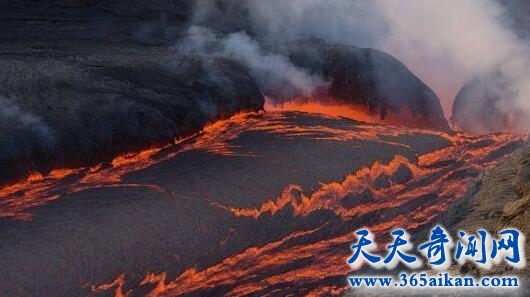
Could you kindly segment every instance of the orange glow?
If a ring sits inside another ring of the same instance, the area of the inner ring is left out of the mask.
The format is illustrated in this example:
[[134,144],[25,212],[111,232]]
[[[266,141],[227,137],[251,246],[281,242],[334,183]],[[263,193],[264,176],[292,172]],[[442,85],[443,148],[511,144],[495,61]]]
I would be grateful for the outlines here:
[[[287,185],[279,196],[268,199],[256,208],[240,208],[230,205],[213,204],[241,219],[259,220],[263,214],[275,216],[279,211],[288,210],[292,212],[293,220],[300,220],[319,210],[331,211],[345,221],[365,216],[377,216],[377,222],[369,227],[378,236],[386,234],[397,226],[410,230],[427,226],[452,204],[463,196],[473,178],[469,176],[454,178],[455,171],[442,162],[447,159],[452,163],[463,163],[459,170],[481,170],[490,167],[493,162],[484,162],[482,157],[519,138],[509,135],[498,135],[476,136],[462,133],[448,134],[442,132],[359,123],[351,124],[355,129],[289,124],[284,121],[285,113],[270,110],[259,118],[246,116],[236,117],[231,121],[218,123],[205,131],[210,134],[190,145],[197,149],[213,148],[222,155],[233,155],[233,149],[228,143],[211,145],[214,139],[232,140],[243,131],[260,131],[279,135],[286,138],[299,137],[336,141],[369,140],[400,145],[389,140],[393,137],[410,136],[416,133],[430,134],[444,138],[451,144],[441,149],[421,155],[418,160],[410,160],[399,154],[387,162],[376,161],[345,176],[341,180],[324,183],[317,189],[306,189],[296,184]],[[317,283],[324,278],[343,277],[353,270],[345,261],[349,255],[347,249],[337,250],[338,245],[347,246],[356,239],[351,231],[320,240],[310,237],[321,228],[305,231],[296,231],[279,240],[269,242],[261,246],[252,246],[230,256],[207,268],[190,267],[174,279],[168,279],[165,272],[158,274],[147,273],[140,285],[157,284],[146,296],[178,296],[195,293],[217,287],[231,288],[225,296],[244,296],[256,294],[267,288],[287,283]],[[376,180],[382,176],[393,177],[403,168],[410,170],[410,180],[398,183],[392,181],[386,186],[378,187]],[[367,190],[374,194],[371,200],[349,207],[343,205],[342,200],[349,195],[356,195]],[[307,296],[337,296],[346,291],[346,287],[324,286],[309,292]],[[310,263],[302,266],[294,265],[291,269],[284,271],[283,266],[305,259],[312,259]],[[219,244],[223,247],[230,237],[223,239]],[[388,242],[380,242],[378,247],[383,248]],[[289,242],[303,242],[298,244],[286,245]],[[429,183],[415,183],[431,179]],[[269,271],[282,271],[274,275]],[[334,117],[338,114],[326,114]],[[431,198],[428,194],[437,194]]]
[[412,111],[407,108],[402,108],[399,113],[388,111],[384,119],[380,115],[379,113],[374,111],[370,112],[366,106],[348,104],[330,99],[321,100],[309,98],[297,98],[281,103],[275,103],[267,98],[264,105],[265,110],[271,112],[280,112],[293,111],[327,115],[327,116],[348,118],[354,120],[368,123],[392,125],[397,126],[404,126],[420,128],[427,128],[430,126],[425,117],[421,115],[415,115]]
[[[31,219],[31,210],[57,199],[64,195],[101,187],[142,187],[154,191],[166,191],[157,184],[127,184],[127,174],[142,170],[188,151],[197,150],[228,158],[242,154],[235,141],[242,133],[257,131],[288,139],[299,137],[322,141],[372,141],[407,148],[406,144],[396,142],[396,138],[413,136],[418,133],[437,136],[449,144],[440,149],[411,158],[397,152],[389,161],[377,160],[367,166],[359,168],[332,181],[321,182],[320,186],[309,189],[297,184],[287,182],[282,192],[272,197],[267,197],[254,207],[243,208],[237,205],[211,203],[238,220],[260,220],[264,214],[275,216],[281,211],[291,211],[292,221],[303,220],[318,211],[326,211],[344,222],[363,217],[377,217],[377,222],[371,224],[370,229],[377,235],[385,234],[397,226],[412,230],[428,225],[457,200],[462,198],[473,177],[467,176],[454,178],[455,170],[442,161],[462,164],[458,170],[482,170],[494,164],[494,161],[484,161],[483,157],[520,138],[502,134],[479,136],[462,133],[448,134],[442,132],[382,125],[354,108],[339,105],[323,106],[313,103],[287,103],[280,107],[266,105],[267,113],[240,114],[209,125],[196,135],[178,140],[173,144],[119,156],[109,163],[86,168],[53,170],[49,175],[32,174],[25,180],[0,189],[0,218]],[[88,286],[94,293],[109,292],[116,297],[135,296],[135,290],[141,287],[142,296],[178,296],[222,286],[230,289],[226,296],[242,296],[259,293],[262,289],[287,283],[313,284],[330,277],[343,277],[352,271],[345,261],[349,254],[349,249],[337,249],[338,245],[347,246],[356,239],[350,229],[323,239],[313,237],[327,226],[323,225],[309,230],[297,230],[278,239],[272,240],[259,246],[246,246],[209,267],[186,267],[178,277],[168,277],[171,273],[146,271],[142,281],[133,283],[123,273],[109,283],[96,286]],[[339,127],[300,124],[287,120],[291,114],[284,111],[322,113],[330,117],[342,116],[363,122],[347,122]],[[339,295],[347,288],[325,285],[309,292],[308,296]],[[358,195],[367,190],[374,196],[360,203],[347,206],[343,203],[345,198]],[[392,177],[399,176],[404,167],[410,172],[410,179],[400,182],[393,181]],[[237,231],[232,229],[230,235],[220,241],[219,246],[226,246]],[[306,264],[285,269],[286,265],[302,260]],[[383,187],[377,183],[383,177],[389,181]],[[124,291],[126,280],[129,291]],[[388,243],[380,242],[381,247]]]
[[114,296],[117,297],[127,297],[128,295],[127,293],[123,293],[123,287],[125,283],[125,274],[121,274],[120,276],[111,282],[97,286],[90,285],[86,285],[86,287],[90,287],[90,288],[93,293],[97,293],[104,292],[111,289],[114,289]]
[[368,114],[368,110],[364,110],[362,107],[355,108],[349,105],[337,103],[324,104],[316,100],[309,100],[300,98],[298,99],[294,99],[283,103],[275,104],[270,100],[265,101],[264,109],[269,112],[288,111],[293,111],[320,114],[336,117],[343,117],[359,121],[370,123],[382,123],[382,121]]
[[[59,195],[49,193],[50,189],[63,194],[70,194],[94,188],[115,187],[142,187],[156,191],[165,191],[157,185],[147,184],[129,184],[122,181],[123,177],[129,173],[144,169],[154,164],[171,158],[180,153],[191,150],[202,150],[221,155],[234,155],[233,149],[228,142],[238,136],[247,124],[257,122],[256,114],[237,114],[229,119],[216,122],[205,127],[199,134],[189,137],[175,140],[175,144],[156,148],[151,148],[135,153],[126,153],[115,158],[108,164],[99,164],[92,167],[72,169],[55,169],[45,176],[39,173],[33,173],[25,180],[0,188],[0,218],[14,218],[22,220],[31,220],[31,215],[28,211],[33,208],[41,206],[59,198]],[[172,148],[173,152],[157,156],[161,151]],[[76,177],[67,179],[66,177]]]

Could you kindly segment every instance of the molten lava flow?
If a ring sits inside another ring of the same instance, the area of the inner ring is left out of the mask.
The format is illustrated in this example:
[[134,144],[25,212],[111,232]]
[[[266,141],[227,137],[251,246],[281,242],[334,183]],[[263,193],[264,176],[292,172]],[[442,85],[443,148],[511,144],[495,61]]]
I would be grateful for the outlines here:
[[297,98],[285,102],[275,103],[271,100],[267,98],[264,105],[264,110],[272,112],[290,111],[320,114],[335,117],[343,117],[362,122],[411,127],[420,128],[428,128],[432,125],[426,121],[425,116],[419,115],[415,115],[408,107],[402,107],[399,112],[388,110],[383,117],[380,111],[370,111],[367,106],[349,104],[339,101],[327,98],[327,99]]
[[[461,146],[452,146],[420,156],[419,160],[416,165],[404,157],[397,155],[387,164],[381,164],[376,161],[372,166],[360,169],[356,172],[345,177],[344,181],[323,184],[321,189],[312,193],[309,197],[305,195],[300,185],[289,185],[277,199],[265,201],[259,208],[243,209],[231,208],[227,207],[234,215],[257,218],[264,213],[274,214],[288,205],[292,207],[294,216],[300,215],[305,216],[319,209],[329,209],[341,216],[344,220],[371,212],[373,208],[384,209],[393,209],[418,197],[436,192],[439,196],[451,198],[442,200],[435,204],[443,208],[452,203],[454,199],[463,195],[472,176],[465,176],[460,179],[450,179],[455,172],[448,170],[445,166],[439,167],[435,163],[449,159],[451,163],[466,162],[459,170],[483,169],[489,164],[481,162],[484,156],[502,147],[512,137],[505,135],[496,135],[490,139],[496,139],[497,143],[486,147],[472,147],[477,141]],[[425,185],[417,187],[409,187],[410,183],[399,184],[391,181],[393,177],[399,175],[399,169],[410,171],[410,180],[425,180],[432,176],[438,176],[435,180]],[[347,208],[341,204],[342,199],[350,195],[360,194],[366,191],[374,194],[373,201],[365,203],[357,207]],[[377,181],[381,178],[389,183],[388,187],[379,188]]]
[[[458,133],[450,135],[440,132],[356,123],[354,129],[309,125],[305,126],[288,123],[285,113],[274,112],[259,121],[245,120],[245,130],[266,132],[288,138],[298,137],[337,141],[368,140],[406,146],[392,141],[393,137],[404,137],[419,133],[435,135],[446,139],[451,145],[419,156],[417,161],[398,154],[387,163],[377,161],[346,176],[340,181],[322,183],[320,189],[310,190],[295,184],[289,184],[278,197],[267,200],[255,208],[240,208],[229,205],[217,205],[243,220],[260,220],[262,216],[274,216],[282,211],[289,210],[295,220],[302,220],[312,214],[323,210],[334,213],[347,225],[361,218],[366,219],[360,224],[369,224],[372,231],[380,236],[386,234],[397,226],[410,230],[415,230],[432,222],[454,202],[463,196],[476,172],[494,164],[484,157],[496,152],[506,145],[519,139],[509,135],[476,136]],[[352,228],[322,239],[314,234],[326,228],[325,224],[318,229],[294,232],[277,241],[260,246],[250,247],[223,260],[215,265],[202,269],[190,267],[174,280],[167,279],[167,273],[154,274],[149,273],[139,285],[156,284],[155,288],[150,291],[149,296],[180,296],[188,294],[199,294],[218,287],[231,288],[223,295],[230,296],[245,296],[251,294],[259,294],[268,288],[285,284],[307,285],[316,288],[307,294],[314,296],[325,294],[336,296],[345,291],[344,287],[320,285],[321,280],[335,277],[341,279],[352,270],[344,261],[349,256],[346,247],[355,240]],[[344,203],[359,196],[370,192],[369,198],[359,203]],[[229,133],[229,139],[236,137],[238,127]],[[295,263],[311,259],[310,263],[301,266]],[[206,140],[220,132],[216,129]],[[310,111],[311,104],[302,107]],[[331,108],[330,112],[340,112],[340,110]],[[380,248],[388,243],[380,242]]]
[[[476,145],[487,138],[468,141],[468,135],[450,137],[456,141],[462,141],[461,146],[452,146],[422,156],[416,164],[401,156],[397,156],[387,164],[376,162],[371,167],[363,168],[348,176],[341,182],[322,184],[321,188],[306,196],[300,186],[290,184],[277,199],[267,201],[258,208],[250,209],[226,208],[236,216],[257,219],[262,215],[267,213],[273,215],[288,206],[292,207],[293,216],[306,216],[320,209],[327,209],[336,213],[346,222],[355,218],[372,216],[378,218],[369,228],[380,237],[397,226],[410,230],[414,230],[431,222],[453,202],[464,195],[472,176],[462,176],[455,178],[455,171],[447,170],[450,166],[436,163],[450,159],[452,165],[464,160],[466,164],[457,170],[462,173],[468,170],[485,168],[488,164],[483,162],[482,157],[496,150],[513,138],[499,135],[492,137],[496,142],[486,147]],[[293,246],[285,249],[276,249],[295,237],[306,237],[310,234],[295,233],[277,242],[273,242],[264,246],[250,248],[237,255],[228,258],[218,264],[203,270],[191,268],[166,285],[167,292],[158,296],[179,296],[217,286],[227,286],[233,288],[226,296],[243,296],[257,292],[274,284],[289,283],[317,283],[321,279],[349,274],[350,269],[345,262],[347,250],[343,249],[338,250],[336,246],[346,246],[355,240],[350,232],[333,238]],[[394,176],[403,165],[412,171],[411,180],[403,184],[391,182],[388,187],[382,189],[376,188],[375,181],[381,176]],[[257,282],[251,280],[253,276],[281,269],[284,265],[314,256],[310,265],[303,267],[294,267],[287,272],[268,276]],[[367,190],[375,194],[372,201],[347,208],[341,202],[349,195]],[[346,289],[337,287],[328,288],[318,288],[312,293],[316,296],[325,293],[336,296]],[[431,182],[414,184],[423,180],[431,180]],[[385,218],[385,212],[396,214]],[[301,199],[296,197],[294,193],[300,194]],[[427,195],[437,193],[432,198]],[[388,243],[381,243],[381,247]]]
[[106,291],[112,289],[114,289],[114,296],[117,297],[127,297],[128,295],[127,293],[123,293],[123,287],[125,283],[125,274],[121,274],[120,276],[110,283],[102,284],[98,286],[89,285],[85,285],[85,286],[90,288],[93,293],[105,292]]
[[123,177],[129,173],[144,169],[154,164],[171,158],[186,151],[195,150],[201,150],[220,155],[236,155],[233,151],[229,141],[239,135],[247,124],[255,123],[259,120],[252,114],[238,114],[229,119],[216,122],[205,127],[198,135],[182,139],[175,140],[175,145],[169,145],[162,147],[149,149],[136,153],[124,154],[115,158],[108,164],[100,164],[92,167],[72,169],[58,169],[54,170],[46,176],[36,173],[31,174],[26,180],[0,188],[0,218],[15,218],[23,220],[31,220],[31,214],[27,211],[33,208],[44,205],[58,198],[62,195],[70,194],[89,189],[109,187],[141,187],[164,192],[159,186],[151,184],[132,184],[123,182]]
[[331,102],[324,104],[317,100],[310,100],[303,98],[298,98],[285,102],[276,104],[269,99],[265,100],[264,110],[271,112],[290,111],[320,114],[336,117],[338,116],[369,123],[382,123],[382,121],[368,114],[368,109],[360,107],[356,108],[348,104]]
[[[113,292],[116,297],[140,294],[153,297],[158,296],[206,295],[212,290],[225,289],[212,295],[238,296],[275,294],[269,288],[307,287],[309,296],[338,295],[346,289],[341,286],[344,276],[352,271],[345,261],[351,251],[347,247],[356,239],[352,231],[366,225],[377,235],[384,235],[397,226],[413,231],[430,224],[453,203],[463,197],[469,184],[479,171],[494,164],[505,148],[521,141],[517,137],[502,134],[479,136],[460,133],[448,134],[442,132],[372,124],[354,110],[336,106],[322,109],[317,105],[308,104],[297,106],[285,104],[280,112],[274,111],[258,114],[242,114],[210,125],[197,135],[164,147],[148,149],[139,153],[122,155],[109,163],[87,168],[54,171],[48,176],[33,174],[25,181],[0,189],[0,218],[31,219],[31,208],[43,205],[71,193],[102,187],[141,187],[156,191],[166,192],[164,188],[157,184],[129,183],[127,176],[189,151],[202,151],[220,158],[257,155],[236,144],[239,137],[253,133],[265,134],[276,141],[309,140],[323,144],[335,143],[381,147],[386,144],[392,149],[389,160],[376,160],[353,169],[346,174],[312,188],[286,180],[282,191],[269,197],[259,197],[256,204],[238,205],[231,199],[210,203],[221,213],[237,222],[260,225],[270,219],[288,216],[292,225],[316,222],[321,225],[294,230],[258,245],[253,244],[250,239],[238,247],[231,243],[240,225],[226,226],[231,230],[219,243],[219,252],[231,251],[213,265],[176,267],[174,271],[184,271],[174,278],[172,271],[141,271],[143,278],[136,282],[128,279],[128,273],[135,273],[138,280],[138,271],[126,272],[105,285],[90,286],[92,294]],[[284,111],[290,109],[325,112],[327,117],[308,116],[300,113]],[[354,118],[363,122],[343,120],[332,125],[325,121],[339,115]],[[416,152],[413,141],[424,141],[429,149]],[[336,286],[321,282],[337,277]],[[387,242],[378,242],[381,247]]]

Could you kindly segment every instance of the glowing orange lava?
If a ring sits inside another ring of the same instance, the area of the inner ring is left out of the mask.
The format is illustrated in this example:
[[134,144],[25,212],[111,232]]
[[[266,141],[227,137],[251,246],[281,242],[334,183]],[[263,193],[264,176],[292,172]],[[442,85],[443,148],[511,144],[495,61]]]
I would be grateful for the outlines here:
[[275,104],[269,99],[265,101],[264,109],[269,112],[292,111],[327,115],[335,117],[343,117],[359,121],[370,123],[384,123],[381,120],[368,114],[368,110],[364,110],[362,107],[354,108],[353,106],[340,103],[334,103],[324,104],[316,100],[309,100],[300,98],[298,99],[294,99],[286,102]]
[[[243,154],[232,142],[244,132],[258,131],[288,139],[299,138],[329,141],[353,142],[357,140],[385,143],[407,148],[407,144],[399,143],[394,139],[411,137],[420,132],[427,139],[431,136],[443,139],[448,145],[427,153],[421,153],[415,158],[392,152],[395,156],[387,162],[379,161],[358,169],[332,182],[321,183],[319,188],[307,189],[297,184],[290,183],[278,197],[266,197],[259,206],[245,208],[229,204],[215,204],[236,220],[260,220],[264,215],[273,216],[289,210],[293,221],[302,220],[319,211],[325,211],[335,216],[344,223],[364,219],[360,224],[370,224],[370,229],[378,235],[387,233],[396,226],[412,230],[428,225],[452,204],[463,196],[474,176],[467,172],[483,170],[496,162],[484,158],[512,142],[520,141],[518,137],[503,134],[478,136],[461,133],[450,134],[442,132],[381,125],[379,121],[354,108],[339,105],[323,106],[310,102],[301,104],[288,102],[281,106],[266,105],[267,113],[240,114],[208,126],[198,135],[177,141],[172,145],[144,150],[138,153],[119,156],[109,164],[102,164],[88,168],[54,170],[47,176],[33,174],[26,180],[0,189],[0,218],[31,219],[31,209],[48,203],[64,195],[88,189],[104,187],[144,187],[157,191],[166,191],[157,184],[131,184],[123,181],[127,174],[143,169],[191,150],[200,150],[226,158]],[[346,247],[355,240],[352,230],[343,230],[323,238],[314,237],[328,226],[324,223],[320,227],[309,230],[297,230],[278,240],[272,240],[263,245],[244,248],[205,268],[190,266],[175,278],[169,278],[170,272],[147,272],[139,283],[128,283],[126,272],[108,283],[97,286],[88,286],[94,294],[112,292],[117,297],[133,295],[135,288],[142,288],[146,296],[180,296],[188,294],[200,295],[202,291],[219,287],[229,288],[225,296],[247,296],[276,285],[287,284],[307,285],[312,288],[308,296],[339,295],[346,289],[339,284],[315,286],[324,279],[344,276],[352,271],[345,261],[349,251]],[[351,118],[361,122],[348,121],[339,127],[326,126],[318,122],[306,125],[286,120],[293,111],[299,111]],[[343,201],[367,192],[371,195],[366,201],[349,205]],[[303,260],[305,265],[285,266]],[[224,245],[230,238],[225,238],[219,245]]]
[[[93,188],[114,187],[143,187],[158,191],[164,191],[160,186],[149,184],[129,184],[122,181],[123,177],[129,173],[147,168],[157,162],[169,159],[180,153],[191,150],[201,150],[220,155],[233,155],[232,146],[227,142],[241,133],[243,127],[249,122],[257,122],[257,119],[249,114],[237,114],[229,119],[216,122],[206,126],[199,134],[189,137],[175,140],[175,144],[161,147],[148,149],[135,153],[126,153],[115,158],[108,164],[101,164],[91,167],[72,169],[55,169],[45,176],[39,173],[33,173],[25,180],[0,188],[0,218],[14,218],[24,220],[31,220],[31,214],[27,211],[33,208],[44,205],[56,199],[61,195],[70,194]],[[160,154],[163,150],[167,150],[166,154]]]
[[326,99],[322,100],[311,98],[297,98],[284,102],[276,103],[266,97],[264,108],[265,110],[271,112],[286,112],[291,111],[319,114],[335,117],[343,117],[362,122],[400,126],[406,126],[427,129],[431,126],[423,115],[416,115],[409,109],[404,107],[398,112],[387,111],[384,119],[378,111],[371,111],[365,106],[350,104],[345,103],[331,99]]

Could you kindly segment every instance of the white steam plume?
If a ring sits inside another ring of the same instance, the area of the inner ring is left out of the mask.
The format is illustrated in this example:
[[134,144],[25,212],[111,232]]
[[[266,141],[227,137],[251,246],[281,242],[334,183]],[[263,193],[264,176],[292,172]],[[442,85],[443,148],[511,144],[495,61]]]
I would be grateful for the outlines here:
[[[203,24],[214,21],[212,26],[224,30],[247,30],[258,39],[281,42],[305,38],[319,38],[331,43],[342,43],[362,47],[372,47],[388,52],[399,59],[431,87],[440,96],[445,114],[449,116],[454,97],[460,88],[473,77],[489,71],[498,71],[510,81],[509,87],[517,94],[515,98],[506,98],[497,103],[499,109],[512,106],[530,116],[530,50],[526,41],[518,39],[502,20],[504,9],[493,0],[310,0],[271,0],[215,1],[199,0],[195,22]],[[221,17],[220,7],[231,15]]]
[[191,26],[188,31],[187,37],[182,40],[177,46],[178,51],[205,55],[225,57],[238,61],[247,66],[251,74],[257,81],[265,95],[279,97],[273,99],[288,99],[300,94],[304,96],[309,96],[317,88],[325,85],[327,83],[318,76],[311,75],[302,69],[295,66],[284,56],[264,51],[259,43],[253,40],[247,33],[243,32],[230,33],[224,36],[216,36],[212,30],[203,27]]

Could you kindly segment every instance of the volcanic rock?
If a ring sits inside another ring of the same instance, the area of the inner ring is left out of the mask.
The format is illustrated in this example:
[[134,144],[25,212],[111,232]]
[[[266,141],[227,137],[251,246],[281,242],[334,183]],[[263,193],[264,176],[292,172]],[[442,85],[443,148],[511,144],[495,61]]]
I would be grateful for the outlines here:
[[[136,296],[155,295],[180,296],[273,295],[278,294],[300,296],[328,285],[328,280],[340,288],[351,269],[347,264],[355,231],[362,227],[381,226],[399,226],[407,231],[428,227],[444,209],[440,204],[456,201],[465,190],[446,178],[446,169],[483,168],[490,165],[481,162],[480,153],[496,150],[511,138],[492,137],[493,145],[475,149],[472,144],[488,136],[467,136],[457,141],[447,134],[362,123],[345,118],[290,112],[271,112],[246,114],[222,121],[199,135],[152,153],[148,151],[109,166],[75,170],[60,177],[49,176],[2,189],[0,193],[0,264],[0,292],[5,296]],[[400,164],[416,170],[412,180],[403,186],[395,185],[374,191],[371,178],[382,171],[387,172]],[[420,157],[432,152],[441,152],[449,162],[440,168],[426,166],[437,159]],[[377,130],[380,137],[375,139],[362,131]],[[456,183],[464,187],[472,181],[469,177]],[[285,279],[283,273],[303,272]],[[387,140],[396,134],[409,136]],[[414,182],[426,179],[430,180],[422,185]],[[326,267],[333,267],[333,279]],[[149,284],[160,284],[149,289]]]
[[413,173],[411,169],[405,165],[400,165],[396,171],[395,171],[391,177],[391,179],[394,183],[399,184],[404,184],[413,178]]
[[341,202],[342,206],[343,206],[348,209],[351,209],[359,205],[362,205],[374,201],[373,193],[369,190],[367,189],[359,193],[353,193],[349,194],[342,199]]
[[457,94],[453,104],[451,120],[458,128],[465,131],[484,134],[489,133],[505,132],[512,133],[528,133],[530,128],[530,120],[529,115],[520,108],[513,106],[513,100],[519,92],[501,72],[489,72],[472,79],[463,86]]
[[306,40],[279,46],[276,50],[287,55],[294,64],[310,71],[310,73],[320,75],[330,82],[329,88],[319,95],[320,99],[324,101],[346,103],[365,109],[371,114],[383,120],[388,120],[392,123],[417,128],[426,128],[440,130],[450,130],[444,115],[438,98],[433,91],[409,70],[406,66],[390,55],[379,50],[343,45],[331,45],[319,40]]
[[67,40],[111,42],[117,43],[158,44],[167,44],[173,42],[175,38],[181,35],[185,26],[192,14],[193,1],[189,0],[174,1],[156,0],[152,1],[138,0],[58,0],[46,1],[10,0],[0,3],[0,26],[3,28],[0,33],[0,40],[7,41],[62,41]]
[[4,180],[31,170],[46,171],[51,167],[64,166],[73,166],[108,160],[120,153],[172,141],[198,131],[206,124],[242,111],[257,111],[263,107],[263,98],[258,87],[245,68],[236,62],[227,59],[177,55],[166,49],[107,46],[74,47],[67,45],[56,44],[51,48],[37,49],[28,45],[4,48],[0,60],[0,104],[8,106],[11,115],[2,117],[0,128],[1,141],[0,146],[0,179]]
[[[516,228],[526,235],[530,233],[529,211],[530,207],[530,149],[528,146],[513,154],[513,156],[502,162],[497,166],[485,171],[476,182],[473,190],[468,193],[467,197],[459,203],[452,205],[448,212],[444,223],[451,226],[452,231],[456,232],[460,230],[475,232],[479,229],[487,230],[490,234],[495,235],[501,230],[509,228]],[[481,275],[493,275],[503,273],[511,267],[502,263],[489,270],[479,270]],[[529,269],[526,267],[520,270],[511,270],[510,274],[520,276],[521,282],[529,282]],[[530,261],[530,249],[526,243],[525,250],[526,262]]]
[[[5,41],[0,48],[0,106],[3,110],[0,122],[0,181],[15,178],[31,171],[45,172],[56,167],[86,165],[111,159],[118,154],[171,141],[198,131],[207,123],[244,111],[255,111],[263,108],[263,92],[248,66],[229,58],[175,52],[168,45],[176,44],[190,25],[195,1],[112,1],[100,0],[78,1],[73,0],[37,1],[6,1],[0,5],[0,22],[6,30],[0,31],[0,40]],[[269,46],[271,51],[284,54],[296,65],[329,81],[329,90],[321,90],[319,100],[337,100],[366,109],[368,113],[392,123],[414,127],[448,130],[439,102],[433,92],[396,59],[380,51],[340,45],[329,45],[319,40],[308,40],[277,46]],[[244,24],[224,28],[229,30],[241,28]]]

